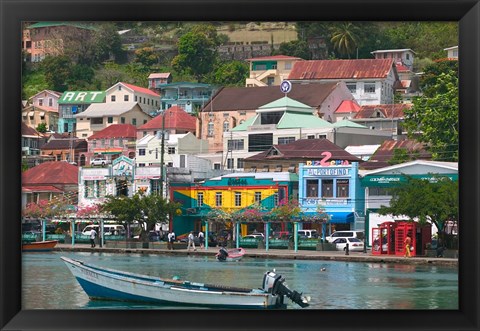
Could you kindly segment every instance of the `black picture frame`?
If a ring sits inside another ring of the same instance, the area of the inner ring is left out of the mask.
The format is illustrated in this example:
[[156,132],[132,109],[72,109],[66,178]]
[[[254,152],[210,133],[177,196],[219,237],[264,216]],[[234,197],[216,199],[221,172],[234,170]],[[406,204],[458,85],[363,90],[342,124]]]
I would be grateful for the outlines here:
[[[480,115],[479,99],[480,91],[479,78],[480,4],[473,0],[387,1],[365,0],[294,1],[276,0],[138,0],[81,0],[77,1],[61,0],[0,0],[1,48],[0,168],[1,174],[0,263],[0,327],[4,330],[235,330],[429,330],[479,330],[479,225],[479,139]],[[359,310],[222,311],[218,310],[141,311],[81,310],[21,310],[21,236],[18,222],[20,218],[21,174],[20,136],[21,82],[21,21],[63,21],[87,20],[98,21],[156,21],[160,20],[179,21],[318,21],[341,20],[376,21],[458,21],[460,25],[460,160],[459,164],[461,236],[459,251],[459,310],[406,310],[392,311],[362,310],[364,303],[359,303]]]

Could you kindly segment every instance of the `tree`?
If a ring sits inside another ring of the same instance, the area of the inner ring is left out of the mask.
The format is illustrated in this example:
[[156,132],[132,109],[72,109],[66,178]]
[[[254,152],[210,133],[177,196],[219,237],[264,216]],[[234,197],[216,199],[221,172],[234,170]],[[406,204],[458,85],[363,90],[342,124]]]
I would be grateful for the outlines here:
[[378,212],[383,215],[407,216],[412,222],[416,217],[421,225],[429,221],[437,227],[441,239],[444,240],[444,225],[449,221],[458,222],[458,205],[459,201],[458,192],[458,182],[438,175],[432,175],[433,180],[419,179],[408,177],[406,182],[397,186],[392,189],[392,197],[389,207],[382,205]]
[[419,141],[427,143],[427,148],[432,154],[433,160],[446,161],[458,161],[459,133],[458,102],[459,98],[458,89],[458,78],[456,74],[450,72],[446,73],[441,73],[428,88],[428,93],[413,99],[413,107],[404,110],[405,118],[405,127],[410,137],[414,137]]
[[338,24],[334,25],[331,29],[331,37],[330,39],[333,44],[334,49],[338,51],[340,55],[347,56],[349,59],[351,54],[357,49],[358,45],[358,40],[359,28],[352,23],[348,22]]
[[60,92],[65,92],[68,88],[67,81],[71,76],[71,68],[73,64],[70,58],[64,55],[59,56],[46,56],[44,60],[41,63],[41,67],[43,72],[45,76],[45,79],[50,89]]
[[100,63],[104,61],[112,59],[117,61],[123,57],[122,43],[115,24],[111,23],[101,23],[94,31],[92,40],[93,54],[95,63]]
[[245,81],[249,74],[249,69],[248,64],[240,61],[230,61],[228,62],[223,62],[217,65],[216,69],[208,80],[212,83],[223,86],[245,86]]
[[135,59],[134,61],[143,65],[148,68],[152,67],[154,65],[158,62],[158,56],[154,50],[153,47],[145,47],[143,48],[137,49],[135,52]]
[[168,201],[158,194],[154,193],[149,195],[143,196],[142,194],[141,204],[143,213],[149,229],[152,229],[156,223],[167,223],[169,218],[174,215],[178,215],[181,213],[180,209],[181,205],[180,203],[172,202]]
[[310,60],[311,57],[310,50],[306,41],[298,40],[294,40],[296,41],[293,41],[281,43],[278,50],[274,52],[274,54],[291,56],[298,57],[305,60]]
[[36,126],[36,131],[38,131],[40,133],[46,133],[47,131],[47,127],[46,123],[39,123],[37,127]]
[[178,49],[178,54],[172,61],[172,65],[176,70],[193,75],[197,81],[202,81],[205,76],[209,73],[212,72],[218,56],[216,48],[221,42],[218,37],[215,28],[210,25],[196,25],[188,32],[179,38],[177,45]]

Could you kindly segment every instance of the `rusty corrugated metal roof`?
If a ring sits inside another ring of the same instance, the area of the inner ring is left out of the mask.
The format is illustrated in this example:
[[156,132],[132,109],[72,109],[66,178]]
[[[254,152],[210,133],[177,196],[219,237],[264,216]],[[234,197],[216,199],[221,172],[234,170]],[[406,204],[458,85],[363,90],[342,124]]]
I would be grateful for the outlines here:
[[295,63],[288,77],[289,80],[304,80],[337,79],[356,79],[379,78],[385,78],[392,69],[394,63],[394,59],[360,59],[356,60],[320,60],[300,61]]
[[22,173],[22,186],[26,186],[38,184],[45,185],[53,185],[78,184],[78,174],[79,168],[66,162],[60,161],[55,161],[53,162],[45,162]]
[[378,105],[363,105],[359,111],[355,114],[355,119],[370,118],[376,118],[376,112],[379,111],[382,113],[385,118],[404,118],[404,109],[410,109],[412,105],[406,104],[382,104]]
[[173,106],[166,110],[165,114],[161,114],[155,117],[154,118],[138,128],[138,131],[144,130],[155,129],[162,129],[163,124],[162,121],[164,115],[165,117],[165,129],[179,129],[186,130],[191,132],[195,132],[196,128],[196,118],[188,113],[179,106]]
[[136,127],[131,124],[112,124],[104,129],[91,135],[88,139],[90,141],[94,139],[99,139],[106,138],[104,139],[115,138],[136,138]]

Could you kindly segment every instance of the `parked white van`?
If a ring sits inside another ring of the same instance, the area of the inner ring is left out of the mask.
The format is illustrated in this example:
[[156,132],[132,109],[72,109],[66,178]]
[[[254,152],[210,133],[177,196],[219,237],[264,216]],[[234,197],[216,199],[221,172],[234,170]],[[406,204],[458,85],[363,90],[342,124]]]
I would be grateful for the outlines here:
[[[119,224],[104,224],[104,235],[124,235],[125,233],[125,229],[123,225]],[[82,234],[85,235],[90,235],[91,230],[94,228],[98,235],[100,226],[98,225],[88,225],[83,229]]]
[[351,230],[353,231],[336,231],[329,236],[325,238],[329,243],[333,242],[335,239],[340,238],[357,238],[363,241],[365,238],[364,232],[362,231],[355,231]]
[[305,229],[307,230],[301,229],[303,230],[298,230],[298,235],[307,238],[318,238],[318,234],[316,230],[312,229]]

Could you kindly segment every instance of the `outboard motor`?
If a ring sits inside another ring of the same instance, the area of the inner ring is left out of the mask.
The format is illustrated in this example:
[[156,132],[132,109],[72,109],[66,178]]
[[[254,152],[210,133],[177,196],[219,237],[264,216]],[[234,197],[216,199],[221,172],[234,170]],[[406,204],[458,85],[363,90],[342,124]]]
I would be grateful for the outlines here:
[[308,302],[310,298],[302,296],[302,293],[295,291],[290,290],[286,284],[284,284],[285,280],[281,275],[278,275],[274,272],[268,272],[265,273],[263,280],[263,290],[268,293],[272,293],[274,295],[286,296],[294,302],[303,308],[309,306]]
[[225,261],[228,255],[228,251],[223,247],[222,246],[216,256],[219,261]]

